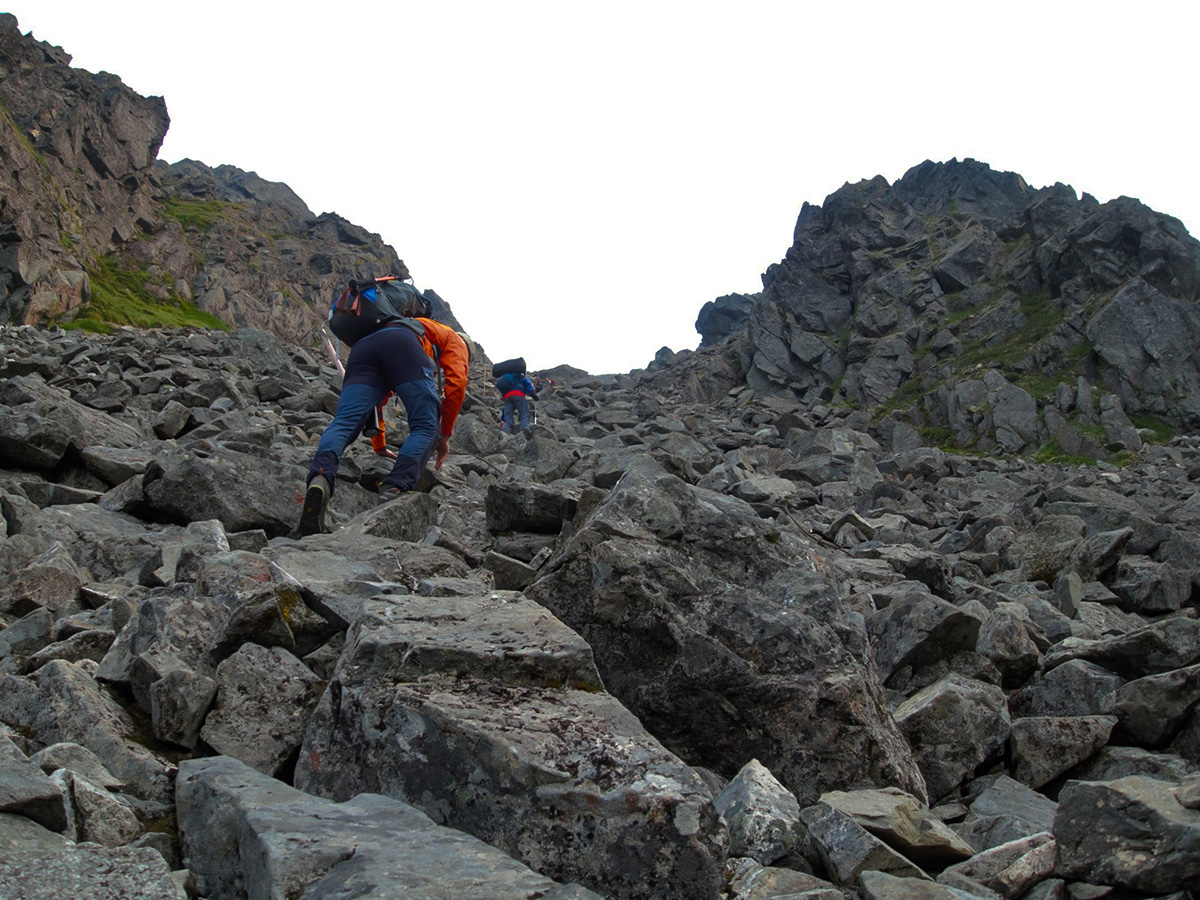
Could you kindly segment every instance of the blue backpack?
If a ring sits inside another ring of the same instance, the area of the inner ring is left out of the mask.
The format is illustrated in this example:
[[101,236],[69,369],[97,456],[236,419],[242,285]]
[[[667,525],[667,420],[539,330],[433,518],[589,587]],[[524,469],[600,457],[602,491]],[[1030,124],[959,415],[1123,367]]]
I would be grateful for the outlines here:
[[524,373],[513,373],[509,372],[499,377],[495,383],[498,390],[504,395],[512,391],[521,389],[521,382]]

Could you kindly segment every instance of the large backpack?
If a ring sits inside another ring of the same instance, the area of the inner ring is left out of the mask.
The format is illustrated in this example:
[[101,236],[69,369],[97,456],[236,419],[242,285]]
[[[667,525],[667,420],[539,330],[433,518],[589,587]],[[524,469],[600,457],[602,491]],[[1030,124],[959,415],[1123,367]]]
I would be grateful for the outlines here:
[[505,360],[494,364],[492,371],[492,377],[496,378],[509,373],[520,375],[526,373],[526,364],[523,357],[518,357],[513,359]]
[[[394,275],[360,282],[350,281],[349,286],[335,301],[329,315],[329,328],[339,340],[349,346],[389,323],[407,324],[417,317],[430,318],[432,310],[430,301],[412,285],[398,280]],[[420,324],[413,322],[409,327]]]

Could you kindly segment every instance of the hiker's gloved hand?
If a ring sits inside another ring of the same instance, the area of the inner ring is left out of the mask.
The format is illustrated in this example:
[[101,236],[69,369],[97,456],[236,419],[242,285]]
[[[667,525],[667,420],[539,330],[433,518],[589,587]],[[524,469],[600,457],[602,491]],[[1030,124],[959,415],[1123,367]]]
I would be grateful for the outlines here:
[[449,453],[449,436],[443,434],[440,436],[435,448],[436,455],[435,470],[440,470]]

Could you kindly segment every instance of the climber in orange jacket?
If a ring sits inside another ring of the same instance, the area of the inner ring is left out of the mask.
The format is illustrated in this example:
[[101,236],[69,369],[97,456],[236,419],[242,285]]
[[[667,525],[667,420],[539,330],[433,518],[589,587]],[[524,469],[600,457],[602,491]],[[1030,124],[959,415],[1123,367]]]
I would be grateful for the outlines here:
[[[389,393],[399,396],[406,410],[409,433],[399,449],[391,472],[383,480],[378,498],[380,504],[414,489],[432,455],[439,470],[449,453],[449,440],[465,397],[469,356],[467,344],[454,330],[432,319],[430,301],[409,284],[390,285],[391,280],[379,279],[354,293],[353,302],[343,304],[350,292],[341,296],[330,313],[330,328],[338,338],[352,346],[335,417],[323,433],[310,466],[299,530],[302,535],[326,532],[325,516],[343,450],[370,424]],[[444,379],[444,396],[439,399],[438,370]]]

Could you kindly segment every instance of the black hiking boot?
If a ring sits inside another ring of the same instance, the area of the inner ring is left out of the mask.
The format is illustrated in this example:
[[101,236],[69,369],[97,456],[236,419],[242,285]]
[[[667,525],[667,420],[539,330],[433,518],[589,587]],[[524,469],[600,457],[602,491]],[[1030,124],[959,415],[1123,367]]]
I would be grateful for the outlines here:
[[301,536],[327,533],[325,518],[331,487],[325,476],[317,475],[310,483],[306,492],[299,528]]

